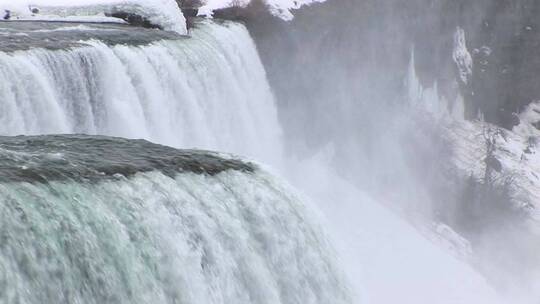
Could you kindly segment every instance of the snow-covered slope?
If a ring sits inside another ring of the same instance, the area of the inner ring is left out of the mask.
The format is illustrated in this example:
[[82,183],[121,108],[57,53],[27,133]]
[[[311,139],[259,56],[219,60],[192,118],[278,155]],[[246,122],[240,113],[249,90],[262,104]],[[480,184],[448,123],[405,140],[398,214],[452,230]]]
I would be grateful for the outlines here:
[[531,206],[530,212],[540,219],[537,213],[540,206],[540,157],[537,142],[539,137],[523,136],[519,133],[501,129],[493,125],[479,121],[467,122],[449,121],[446,128],[448,137],[453,141],[455,150],[453,163],[464,172],[468,172],[478,177],[482,177],[485,171],[484,159],[486,155],[486,139],[484,135],[487,129],[492,131],[497,143],[494,155],[501,165],[501,172],[493,172],[496,179],[502,181],[506,178],[512,178],[514,199],[517,206]]
[[[448,157],[441,157],[436,161],[443,162],[442,166],[452,181],[447,182],[454,185],[456,192],[448,195],[457,195],[460,206],[451,206],[446,208],[465,208],[470,219],[460,222],[453,218],[461,216],[450,211],[443,219],[453,221],[472,241],[472,251],[473,263],[500,289],[514,297],[521,297],[514,302],[533,303],[540,295],[540,267],[538,255],[540,235],[540,136],[540,104],[532,103],[519,115],[520,123],[511,130],[505,129],[483,121],[482,116],[475,120],[467,121],[452,109],[464,102],[458,95],[456,103],[448,103],[438,95],[436,83],[432,88],[422,88],[413,70],[408,74],[409,97],[413,108],[429,122],[422,127],[437,129],[437,136],[443,138],[448,145]],[[459,181],[465,184],[464,189],[453,184]],[[458,77],[463,76],[463,70],[459,69]],[[488,193],[481,189],[489,189]]]
[[[532,103],[520,116],[520,124],[511,130],[507,130],[481,120],[466,121],[463,117],[463,100],[460,96],[451,104],[439,96],[436,83],[430,88],[423,88],[418,80],[414,67],[414,53],[411,60],[407,77],[409,103],[421,113],[427,116],[445,132],[441,135],[447,139],[452,145],[452,158],[449,163],[462,175],[471,175],[479,179],[483,179],[486,169],[485,160],[487,153],[487,140],[493,140],[495,146],[492,154],[500,164],[500,168],[492,172],[494,182],[502,182],[512,178],[513,197],[517,207],[524,207],[529,206],[533,215],[540,207],[540,174],[540,156],[537,152],[540,141],[540,130],[535,126],[540,126],[540,102]],[[470,57],[462,41],[461,46],[457,46],[453,54],[458,67],[460,80],[467,84],[470,67],[466,58]],[[463,40],[459,28],[456,34],[456,40]]]
[[[124,12],[139,15],[147,19],[154,24],[158,25],[164,29],[174,31],[183,34],[187,34],[185,19],[175,0],[18,0],[17,2],[10,0],[0,0],[0,9],[7,10],[11,10],[13,19],[61,20],[78,21],[93,21],[98,22],[109,21],[118,22],[117,18],[108,18],[104,15],[118,12]],[[38,14],[33,14],[30,8],[36,7],[40,10]]]

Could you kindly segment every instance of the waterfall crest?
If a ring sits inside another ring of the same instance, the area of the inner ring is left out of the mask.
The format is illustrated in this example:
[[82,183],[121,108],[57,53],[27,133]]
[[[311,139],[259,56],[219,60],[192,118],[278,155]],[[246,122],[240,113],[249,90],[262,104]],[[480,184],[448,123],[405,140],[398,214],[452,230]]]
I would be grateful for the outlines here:
[[253,42],[243,25],[227,22],[221,23],[201,22],[189,39],[156,42],[143,46],[116,45],[110,46],[98,41],[89,41],[85,47],[54,51],[42,49],[5,53],[0,52],[0,109],[1,135],[78,133],[110,135],[132,138],[142,138],[177,147],[216,149],[269,160],[278,159],[281,152],[280,129],[272,94],[266,80],[266,76]]
[[[346,290],[335,264],[335,258],[319,225],[312,220],[304,205],[285,185],[258,168],[205,152],[181,151],[140,141],[90,136],[41,136],[35,137],[0,138],[0,165],[3,169],[2,176],[13,170],[28,172],[26,181],[0,180],[0,303],[160,303],[212,304],[216,303],[261,304],[350,303]],[[194,162],[211,171],[184,166]],[[40,180],[34,177],[44,170],[54,171],[54,175],[41,174]],[[126,165],[131,165],[130,174],[123,172]],[[99,173],[100,168],[118,171]]]

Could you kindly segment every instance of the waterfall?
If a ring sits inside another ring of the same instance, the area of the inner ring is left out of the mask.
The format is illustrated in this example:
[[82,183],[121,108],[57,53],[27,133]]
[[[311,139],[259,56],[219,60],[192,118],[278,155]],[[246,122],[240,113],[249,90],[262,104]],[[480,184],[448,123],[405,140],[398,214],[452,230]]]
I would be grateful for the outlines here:
[[[282,133],[274,100],[254,44],[244,26],[232,22],[198,21],[189,38],[153,41],[145,44],[121,44],[103,39],[79,41],[69,47],[0,51],[0,135],[89,134],[93,136],[0,137],[0,303],[69,303],[350,304],[354,301],[338,266],[344,266],[357,294],[372,303],[415,302],[467,302],[470,294],[491,294],[484,280],[422,238],[403,221],[381,208],[333,170],[333,145],[311,158],[297,160],[292,153],[283,158]],[[181,152],[135,140],[140,138],[180,148],[201,148],[241,154],[272,164],[315,199],[330,222],[318,221],[287,186],[253,164],[253,169],[229,168],[230,155],[210,160],[193,151]],[[357,134],[347,112],[357,113],[357,107],[343,107],[329,99],[338,110],[322,116],[351,128],[338,128]],[[302,127],[314,130],[313,137],[327,131],[309,108],[317,105],[302,99],[302,111],[308,113]],[[352,141],[348,166],[363,170],[361,153],[355,154],[363,146]],[[331,232],[344,260],[338,262],[320,226]],[[95,135],[121,136],[132,140],[103,138]],[[394,156],[397,150],[388,149],[376,152]],[[391,166],[397,165],[395,159],[388,158]],[[71,26],[71,32],[83,29]]]
[[37,49],[5,53],[0,51],[0,135],[77,133],[111,135],[132,138],[142,138],[177,147],[214,149],[250,156],[257,156],[270,162],[279,159],[282,151],[277,113],[263,67],[253,42],[244,26],[228,22],[221,23],[203,22],[198,24],[189,39],[159,41],[145,46],[116,45],[110,46],[98,41],[88,41],[86,47],[58,50]]
[[181,151],[140,141],[88,136],[41,136],[0,138],[0,242],[0,303],[157,303],[212,304],[216,303],[261,304],[350,303],[345,286],[337,270],[333,254],[319,225],[313,221],[305,207],[288,187],[255,166],[205,152]]
[[[105,140],[95,137],[59,137],[51,135],[36,137],[0,137],[0,240],[0,303],[200,303],[301,304],[352,303],[323,231],[291,189],[263,171],[225,170],[216,174],[194,172],[205,167],[205,161],[198,160],[191,166],[195,171],[178,170],[179,161],[167,162],[152,157],[176,155],[174,151],[122,139]],[[254,44],[243,25],[228,22],[216,23],[206,21],[197,24],[190,38],[158,41],[145,45],[109,45],[96,40],[82,42],[85,46],[58,50],[40,49],[0,52],[0,135],[72,134],[110,135],[128,138],[142,138],[176,147],[212,149],[256,157],[267,162],[279,161],[283,149],[276,107]]]

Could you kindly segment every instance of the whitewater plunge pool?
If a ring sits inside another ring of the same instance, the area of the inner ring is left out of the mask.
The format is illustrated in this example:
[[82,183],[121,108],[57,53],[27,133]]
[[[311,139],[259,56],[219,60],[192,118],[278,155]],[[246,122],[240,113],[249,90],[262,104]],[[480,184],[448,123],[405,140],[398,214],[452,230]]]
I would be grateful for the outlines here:
[[11,52],[21,50],[28,50],[33,48],[56,49],[64,49],[72,47],[82,46],[84,41],[97,40],[109,45],[127,44],[128,45],[144,45],[155,41],[164,40],[177,40],[185,37],[175,32],[137,27],[123,24],[109,23],[95,23],[36,21],[0,21],[0,51],[5,52]]

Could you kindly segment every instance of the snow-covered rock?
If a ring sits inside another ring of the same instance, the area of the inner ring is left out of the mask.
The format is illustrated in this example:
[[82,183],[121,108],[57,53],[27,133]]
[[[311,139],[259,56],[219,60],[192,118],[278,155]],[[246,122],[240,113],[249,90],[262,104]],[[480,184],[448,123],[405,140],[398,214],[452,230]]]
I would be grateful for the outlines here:
[[267,4],[269,5],[270,9],[273,14],[282,18],[286,20],[290,20],[293,19],[293,15],[290,11],[294,9],[298,9],[305,5],[309,5],[316,2],[323,2],[326,0],[267,0]]
[[[268,6],[270,11],[273,15],[277,16],[285,20],[292,20],[294,17],[291,11],[295,9],[298,9],[305,5],[309,5],[313,3],[327,1],[325,0],[264,0]],[[224,8],[232,6],[245,6],[249,4],[251,0],[208,0],[204,6],[200,10],[200,15],[210,15],[213,10]]]
[[[175,31],[181,34],[186,34],[187,32],[185,19],[175,0],[19,0],[15,2],[12,0],[0,0],[0,9],[12,11],[12,19],[27,20],[53,20],[91,22],[119,22],[119,19],[107,17],[109,15],[120,12],[137,15],[166,30]],[[35,14],[30,10],[35,7],[39,8],[39,13]]]
[[523,135],[518,132],[503,130],[493,125],[478,121],[446,121],[446,136],[452,141],[454,151],[452,163],[464,174],[471,174],[480,179],[485,173],[486,139],[484,135],[485,129],[498,130],[494,135],[496,139],[496,146],[494,154],[501,165],[501,172],[493,172],[495,181],[504,182],[511,179],[512,196],[516,207],[528,208],[533,219],[540,221],[540,169],[539,137],[535,136]]

